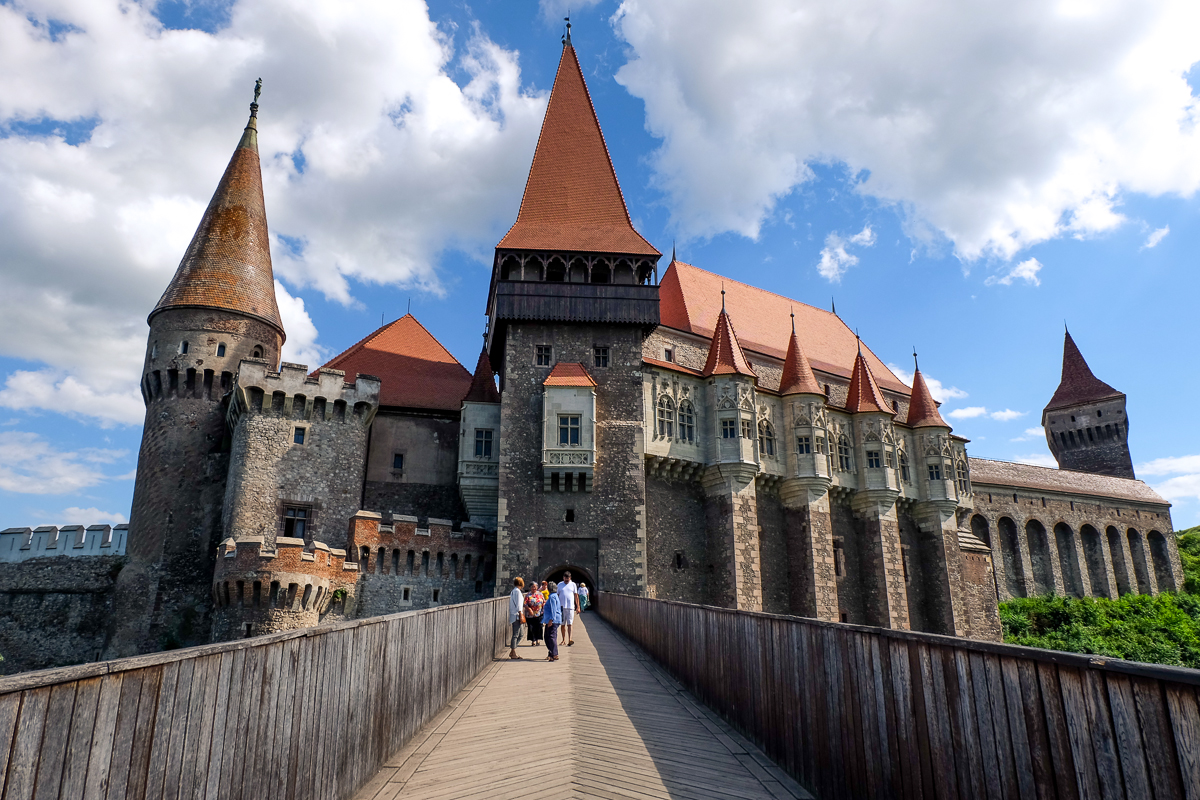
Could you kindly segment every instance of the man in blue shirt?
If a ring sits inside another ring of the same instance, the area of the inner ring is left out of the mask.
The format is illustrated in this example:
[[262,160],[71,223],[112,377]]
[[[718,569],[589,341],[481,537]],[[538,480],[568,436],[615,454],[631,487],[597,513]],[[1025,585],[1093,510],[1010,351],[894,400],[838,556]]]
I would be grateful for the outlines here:
[[548,653],[547,661],[555,661],[559,660],[557,634],[558,626],[562,623],[562,608],[557,592],[557,585],[552,581],[548,586],[549,596],[544,606],[542,620],[544,627],[544,640],[547,644],[549,655]]

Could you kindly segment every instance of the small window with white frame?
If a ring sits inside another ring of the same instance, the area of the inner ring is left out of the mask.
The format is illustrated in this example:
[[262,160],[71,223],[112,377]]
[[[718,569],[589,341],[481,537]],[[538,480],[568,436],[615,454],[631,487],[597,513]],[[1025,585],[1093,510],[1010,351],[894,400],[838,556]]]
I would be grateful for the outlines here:
[[579,446],[581,443],[581,415],[559,415],[559,446]]
[[723,439],[733,439],[737,438],[737,421],[732,419],[723,419],[721,422],[721,435]]
[[675,352],[673,347],[665,347],[663,351],[663,360],[667,362],[674,363],[675,361]]

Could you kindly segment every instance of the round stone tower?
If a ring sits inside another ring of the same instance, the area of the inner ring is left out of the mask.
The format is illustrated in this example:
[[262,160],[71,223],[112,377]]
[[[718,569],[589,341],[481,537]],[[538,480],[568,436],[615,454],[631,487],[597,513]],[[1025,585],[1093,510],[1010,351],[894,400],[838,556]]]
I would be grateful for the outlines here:
[[127,551],[131,561],[118,577],[115,609],[106,658],[209,642],[212,613],[211,586],[217,545],[221,538],[222,511],[229,460],[225,417],[234,376],[241,360],[262,360],[276,368],[285,336],[276,301],[258,154],[255,103],[241,138],[176,273],[148,320],[150,327],[141,387],[147,409],[134,491]]

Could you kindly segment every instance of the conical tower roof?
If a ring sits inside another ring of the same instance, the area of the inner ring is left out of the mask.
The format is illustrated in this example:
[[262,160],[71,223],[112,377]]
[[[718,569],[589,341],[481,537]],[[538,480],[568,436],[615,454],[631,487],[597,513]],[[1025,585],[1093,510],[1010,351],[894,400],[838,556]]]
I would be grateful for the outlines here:
[[786,395],[802,393],[815,394],[823,394],[823,391],[813,372],[810,362],[798,342],[793,317],[793,325],[782,372],[779,391],[781,395]]
[[719,315],[712,338],[708,355],[703,372],[704,376],[727,374],[739,374],[751,377],[757,377],[745,356],[739,343],[728,315],[723,308]]
[[929,390],[925,380],[918,367],[914,374],[913,384],[906,424],[911,428],[928,427],[938,427],[951,428],[941,416],[938,407]]
[[1053,396],[1043,411],[1049,411],[1123,396],[1123,394],[1094,376],[1068,331],[1065,334],[1061,381]]
[[570,251],[631,254],[655,257],[662,255],[633,228],[574,48],[566,40],[517,219],[497,247],[505,249]]
[[500,403],[500,396],[495,384],[494,374],[486,346],[481,351],[470,386],[462,402]]
[[258,152],[256,120],[257,107],[254,103],[249,121],[174,277],[149,317],[170,308],[200,307],[226,310],[258,318],[274,327],[285,336],[276,300]]
[[857,355],[853,369],[846,407],[851,413],[872,412],[880,412],[890,415],[894,413],[887,400],[883,396],[861,351]]

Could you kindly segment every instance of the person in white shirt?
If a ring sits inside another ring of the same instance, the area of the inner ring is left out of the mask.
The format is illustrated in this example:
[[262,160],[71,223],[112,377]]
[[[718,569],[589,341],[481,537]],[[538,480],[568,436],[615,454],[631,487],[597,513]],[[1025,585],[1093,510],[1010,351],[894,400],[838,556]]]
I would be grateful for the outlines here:
[[572,581],[570,572],[565,572],[562,580],[558,587],[558,593],[562,610],[562,642],[568,646],[573,645],[573,620],[575,613],[579,610],[578,595],[578,586]]
[[509,614],[509,621],[512,627],[509,659],[521,659],[515,650],[521,636],[522,626],[526,621],[523,608],[524,600],[522,589],[524,584],[522,578],[516,577],[513,582],[514,587],[510,593]]

